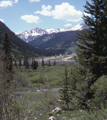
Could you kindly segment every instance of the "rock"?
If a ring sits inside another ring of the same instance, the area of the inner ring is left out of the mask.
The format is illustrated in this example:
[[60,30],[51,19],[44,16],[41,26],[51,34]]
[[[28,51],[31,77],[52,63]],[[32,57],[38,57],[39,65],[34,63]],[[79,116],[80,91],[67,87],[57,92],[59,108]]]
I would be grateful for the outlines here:
[[38,93],[40,90],[37,90]]
[[62,109],[61,111],[61,108],[57,107],[53,110],[52,109],[52,113],[61,113]]
[[82,110],[78,110],[81,112],[82,112]]
[[63,100],[58,99],[58,102],[63,102]]
[[52,116],[47,120],[55,120],[57,119],[53,116]]
[[66,117],[62,117],[62,120],[66,120],[68,118]]

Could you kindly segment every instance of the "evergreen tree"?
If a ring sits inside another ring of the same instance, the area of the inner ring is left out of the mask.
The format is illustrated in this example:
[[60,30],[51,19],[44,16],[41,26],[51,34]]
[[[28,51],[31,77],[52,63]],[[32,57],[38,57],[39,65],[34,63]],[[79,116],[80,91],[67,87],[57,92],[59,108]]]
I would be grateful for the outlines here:
[[49,66],[51,66],[50,61],[49,59],[48,67]]
[[[14,112],[15,114],[15,108],[13,106],[13,102],[12,104],[13,99],[15,102],[15,93],[14,89],[15,91],[15,83],[13,79],[13,68],[12,63],[11,48],[11,43],[7,32],[5,32],[4,35],[2,42],[2,52],[0,58],[0,120],[11,120],[12,118],[11,113],[12,111],[15,116]],[[14,96],[14,98],[10,97],[13,96]],[[13,92],[14,90],[14,93]]]
[[[87,92],[84,95],[81,105],[83,105],[86,107],[84,108],[89,108],[88,104],[87,103],[89,100],[91,104],[91,99],[92,99],[94,95],[93,96],[94,92],[92,90],[91,92],[91,87],[97,80],[100,76],[105,75],[107,74],[107,1],[105,0],[91,0],[92,2],[92,4],[90,4],[87,0],[86,2],[85,9],[85,13],[89,14],[91,16],[85,15],[83,17],[84,21],[86,25],[88,25],[90,29],[86,30],[84,30],[80,33],[77,34],[78,39],[79,37],[79,42],[75,44],[78,46],[77,52],[79,67],[78,65],[79,70],[81,66],[83,70],[82,71],[80,70],[81,75],[84,75],[84,72],[86,77],[80,82],[82,83],[86,83],[85,84],[83,87],[81,83],[81,87],[80,85],[81,90],[85,87]],[[80,90],[80,95],[81,93],[81,92]]]
[[6,81],[9,82],[13,80],[13,67],[12,62],[11,49],[11,43],[7,32],[5,32],[4,35],[4,37],[2,41],[2,56],[3,68],[6,73],[8,73],[9,76],[8,77]]
[[19,67],[23,66],[22,65],[21,58],[19,58]]
[[[72,108],[80,108],[84,109],[84,108],[88,110],[90,109],[91,105],[91,103],[90,105],[91,101],[90,86],[89,82],[92,80],[93,76],[94,75],[90,73],[88,69],[86,71],[83,66],[79,65],[78,67],[78,64],[74,66],[73,68],[72,66],[71,73],[70,79],[71,77],[70,84],[70,88],[71,100]],[[88,102],[90,101],[90,103]]]
[[56,65],[56,61],[54,59],[54,67]]
[[17,68],[18,68],[16,59],[14,62],[14,66]]
[[11,43],[9,39],[8,33],[6,31],[4,34],[4,39],[2,41],[2,60],[6,71],[11,72],[12,72],[13,68],[12,67],[12,62],[11,49]]
[[33,71],[35,68],[36,70],[38,66],[38,62],[34,60],[33,63]]
[[0,58],[0,120],[18,120],[16,119],[20,120],[24,118],[21,116],[20,116],[22,113],[22,104],[20,104],[24,102],[19,103],[19,101],[17,99],[16,90],[16,86],[17,86],[15,78],[13,79],[14,74],[13,69],[12,63],[11,48],[12,50],[11,45],[11,43],[7,32],[5,32],[4,35],[2,43],[2,52]]
[[42,58],[42,62],[41,65],[44,66],[44,60]]
[[64,102],[61,103],[66,104],[68,110],[69,108],[69,103],[71,98],[70,97],[70,87],[68,73],[66,66],[65,69],[63,81],[61,81],[61,86],[60,84],[61,88],[59,91],[60,95],[60,100]]
[[25,57],[25,68],[28,69],[29,67],[29,62],[27,57]]
[[85,70],[87,67],[94,76],[93,80],[90,83],[90,85],[94,83],[98,78],[104,74],[107,74],[107,1],[105,0],[92,0],[92,4],[90,4],[87,0],[86,2],[85,9],[85,13],[89,14],[91,16],[85,15],[83,17],[84,21],[90,28],[89,30],[85,30],[80,33],[80,35],[78,32],[77,36],[79,39],[79,43],[76,43],[77,47],[78,45],[77,53],[78,57],[78,61],[80,65],[84,66]]
[[38,66],[38,61],[36,61],[36,65],[38,68],[39,64]]

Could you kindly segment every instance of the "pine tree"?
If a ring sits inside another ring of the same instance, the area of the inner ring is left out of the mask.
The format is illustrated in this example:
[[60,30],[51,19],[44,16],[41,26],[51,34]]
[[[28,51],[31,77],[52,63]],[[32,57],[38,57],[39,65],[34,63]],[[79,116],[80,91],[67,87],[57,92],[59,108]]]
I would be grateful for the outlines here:
[[51,66],[50,61],[49,59],[48,67],[49,66]]
[[33,63],[33,70],[36,69],[37,69],[38,65],[37,61],[34,60]]
[[2,56],[3,68],[6,73],[9,73],[9,77],[7,78],[7,82],[10,82],[13,78],[13,74],[12,76],[13,72],[13,67],[12,62],[11,49],[11,43],[7,32],[5,32],[4,35],[4,37],[2,41]]
[[39,64],[38,66],[38,61],[36,61],[36,65],[38,68]]
[[[15,83],[13,79],[13,73],[14,75],[12,63],[11,48],[11,43],[7,32],[5,32],[4,35],[2,42],[2,52],[0,58],[1,56],[0,63],[0,119],[3,120],[3,119],[8,120],[12,119],[11,112],[13,111],[11,110],[15,111],[15,107],[14,109],[13,104],[12,102],[14,100],[15,102],[14,98],[15,98]],[[13,99],[11,96],[14,96],[14,97]],[[15,115],[14,113],[16,112],[14,112],[12,113]],[[14,93],[13,92],[14,90]]]
[[41,65],[44,66],[44,60],[42,58],[42,62]]
[[11,49],[11,43],[9,39],[8,33],[6,31],[4,34],[4,38],[2,42],[2,50],[3,54],[2,58],[3,64],[4,62],[5,70],[6,70],[10,72],[12,72],[12,62]]
[[25,68],[28,69],[29,67],[29,63],[27,55],[25,58],[25,62],[24,65],[25,63]]
[[59,91],[60,95],[60,100],[63,101],[63,104],[66,104],[68,110],[69,108],[69,103],[71,98],[70,97],[70,87],[68,73],[66,66],[65,69],[63,81],[61,81],[61,86],[60,84],[61,88]]
[[91,16],[85,15],[83,17],[84,21],[90,28],[89,30],[85,30],[80,33],[80,35],[78,32],[77,36],[79,39],[79,43],[76,43],[77,47],[78,45],[77,53],[78,57],[78,61],[80,65],[84,66],[84,68],[88,68],[90,71],[94,76],[94,77],[90,84],[93,84],[98,78],[104,74],[107,74],[107,1],[105,0],[92,0],[92,4],[91,4],[87,1],[85,6],[84,6],[86,10],[85,9],[85,13],[89,14]]
[[22,62],[20,57],[19,59],[19,67],[23,66],[22,65]]
[[72,106],[75,110],[75,108],[80,108],[84,109],[84,108],[88,110],[90,109],[90,105],[88,101],[90,100],[91,102],[91,96],[92,98],[90,91],[90,84],[89,84],[93,77],[93,74],[90,73],[88,69],[86,69],[88,70],[84,69],[84,67],[80,65],[78,67],[78,64],[74,66],[73,68],[72,66],[71,73],[70,79],[71,78],[70,82],[70,86],[71,102]]
[[[88,90],[87,91],[84,95],[81,105],[84,105],[85,107],[85,108],[89,109],[88,103],[86,102],[90,100],[90,104],[93,97],[94,92],[92,90],[91,92],[91,87],[96,81],[100,76],[105,75],[107,74],[107,1],[105,0],[91,0],[92,2],[92,4],[90,4],[87,0],[86,2],[85,9],[85,13],[90,14],[88,15],[84,15],[83,17],[85,24],[89,26],[90,29],[86,30],[84,30],[80,33],[77,34],[78,39],[79,37],[79,42],[75,44],[78,46],[77,53],[79,66],[78,67],[80,70],[80,65],[84,70],[81,71],[81,75],[84,75],[84,71],[86,76],[81,83],[86,83],[86,86],[82,86],[82,84],[80,85],[81,89],[85,88],[84,87]],[[80,93],[81,95],[81,92]]]
[[15,58],[14,65],[17,69],[18,67],[17,62]]
[[54,59],[54,67],[56,65],[56,61]]

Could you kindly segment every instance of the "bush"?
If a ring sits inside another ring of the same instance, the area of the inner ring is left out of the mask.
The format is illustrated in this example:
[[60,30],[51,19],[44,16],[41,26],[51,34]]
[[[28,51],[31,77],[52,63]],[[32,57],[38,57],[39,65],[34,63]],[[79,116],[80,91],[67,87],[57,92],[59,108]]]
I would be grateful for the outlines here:
[[101,76],[94,84],[94,85],[91,86],[91,90],[94,92],[94,96],[93,100],[92,100],[94,104],[97,109],[101,109],[101,105],[102,106],[105,108],[107,108],[107,76],[103,76],[105,75]]
[[18,87],[27,87],[29,83],[29,81],[26,74],[18,73],[16,73],[14,79],[15,77],[15,79],[17,83]]

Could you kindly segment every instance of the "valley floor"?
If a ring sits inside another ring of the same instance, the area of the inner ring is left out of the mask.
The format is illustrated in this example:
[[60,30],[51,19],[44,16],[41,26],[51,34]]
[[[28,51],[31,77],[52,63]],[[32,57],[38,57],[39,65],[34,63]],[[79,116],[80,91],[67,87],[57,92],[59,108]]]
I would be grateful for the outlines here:
[[[46,65],[44,66],[39,66],[37,70],[32,70],[31,68],[25,69],[25,67],[23,66],[17,69],[15,67],[16,74],[15,72],[15,77],[18,82],[19,79],[19,87],[17,90],[16,94],[19,101],[19,102],[21,101],[22,108],[23,110],[22,114],[27,116],[26,117],[22,119],[27,120],[48,120],[50,116],[54,116],[56,119],[57,120],[105,120],[106,117],[107,119],[107,110],[103,109],[99,111],[97,111],[93,113],[89,113],[84,110],[78,110],[80,109],[74,110],[67,110],[66,112],[65,105],[61,104],[60,103],[60,99],[59,89],[61,89],[60,84],[63,79],[64,72],[65,66],[61,64],[61,65],[58,64],[54,66],[53,65],[51,62],[51,66]],[[65,59],[62,55],[59,60],[58,56],[57,58],[60,64],[62,60],[63,59],[67,60],[63,62],[67,62],[66,66],[69,73],[71,72],[71,66],[72,68],[74,64],[74,61],[66,59],[72,58],[69,56],[65,57]],[[56,114],[52,113],[52,110],[56,108],[57,107],[58,107],[62,109],[62,112]],[[52,60],[56,59],[55,58],[55,57],[51,57],[51,61]],[[49,60],[48,58],[44,58],[44,61]],[[72,64],[67,64],[69,60],[71,63]],[[42,60],[40,59],[39,59],[37,60]],[[72,104],[69,105],[72,106]]]

